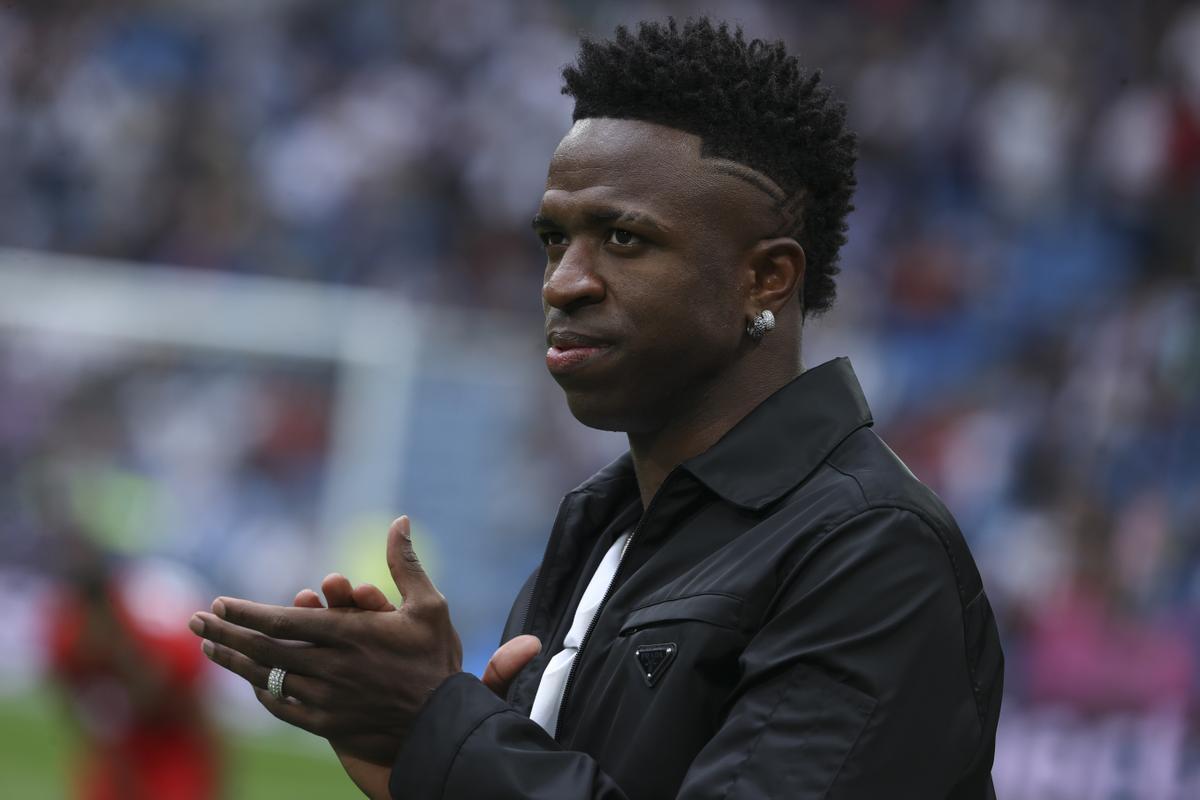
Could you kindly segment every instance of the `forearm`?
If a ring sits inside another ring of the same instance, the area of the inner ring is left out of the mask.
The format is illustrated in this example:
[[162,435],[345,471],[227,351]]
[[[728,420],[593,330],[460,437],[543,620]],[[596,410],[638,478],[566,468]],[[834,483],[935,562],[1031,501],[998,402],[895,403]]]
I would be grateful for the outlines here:
[[543,729],[496,696],[471,675],[462,672],[443,683],[420,714],[392,770],[390,785],[392,797],[405,800],[475,798],[483,796],[522,797],[531,800],[569,800],[595,798],[606,800],[624,800],[625,795],[588,754],[564,750]]

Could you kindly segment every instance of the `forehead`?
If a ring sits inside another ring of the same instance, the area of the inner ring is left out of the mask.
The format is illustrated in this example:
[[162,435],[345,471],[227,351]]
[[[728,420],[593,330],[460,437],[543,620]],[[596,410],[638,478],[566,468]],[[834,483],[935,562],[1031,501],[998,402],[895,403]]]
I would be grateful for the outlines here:
[[730,217],[769,209],[772,197],[735,175],[726,162],[701,156],[701,137],[670,127],[637,120],[598,118],[579,120],[560,143],[550,162],[543,205],[572,205],[591,202],[627,205],[680,221],[692,219],[697,215]]

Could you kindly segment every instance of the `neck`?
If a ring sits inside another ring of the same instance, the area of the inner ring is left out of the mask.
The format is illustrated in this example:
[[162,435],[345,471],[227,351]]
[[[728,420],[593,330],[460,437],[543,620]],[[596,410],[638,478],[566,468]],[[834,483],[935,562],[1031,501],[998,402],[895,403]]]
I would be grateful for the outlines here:
[[671,470],[687,459],[704,452],[769,396],[799,375],[804,370],[797,357],[794,363],[786,367],[773,370],[758,370],[754,376],[724,374],[712,386],[689,393],[687,400],[663,416],[667,423],[654,430],[627,434],[643,507],[646,508]]

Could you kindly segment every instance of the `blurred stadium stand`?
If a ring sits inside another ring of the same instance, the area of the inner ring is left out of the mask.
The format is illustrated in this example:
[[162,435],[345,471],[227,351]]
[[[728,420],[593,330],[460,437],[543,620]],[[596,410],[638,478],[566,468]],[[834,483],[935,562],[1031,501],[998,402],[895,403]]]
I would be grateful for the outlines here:
[[[1006,640],[1008,690],[995,773],[1006,800],[1200,797],[1200,22],[1198,3],[1043,0],[579,3],[568,0],[332,3],[309,0],[122,2],[57,1],[0,3],[0,321],[0,571],[7,586],[44,585],[54,571],[54,543],[35,495],[47,487],[114,552],[172,557],[196,570],[215,590],[280,601],[334,568],[378,582],[385,522],[402,511],[414,517],[419,549],[451,603],[474,670],[482,668],[513,592],[536,561],[559,497],[622,448],[621,438],[574,425],[540,362],[540,249],[528,230],[550,153],[569,124],[570,102],[559,94],[558,67],[572,59],[579,31],[606,35],[617,22],[705,12],[741,23],[750,36],[782,37],[842,93],[861,141],[860,185],[834,311],[808,325],[807,362],[848,353],[864,381],[881,433],[957,515],[979,561]],[[36,591],[27,591],[0,637],[0,687],[15,695],[36,676]]]

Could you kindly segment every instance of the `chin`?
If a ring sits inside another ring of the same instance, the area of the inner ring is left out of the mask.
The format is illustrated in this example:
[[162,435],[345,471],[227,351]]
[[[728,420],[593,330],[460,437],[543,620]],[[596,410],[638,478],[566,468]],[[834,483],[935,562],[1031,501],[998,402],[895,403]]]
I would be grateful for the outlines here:
[[625,432],[628,428],[620,414],[616,414],[609,408],[604,407],[600,404],[583,400],[573,401],[568,395],[568,406],[572,414],[579,422],[588,427],[599,430],[619,432]]
[[593,429],[618,432],[636,431],[644,426],[645,410],[632,408],[627,398],[615,397],[609,393],[564,390],[568,406],[573,416],[582,424]]

